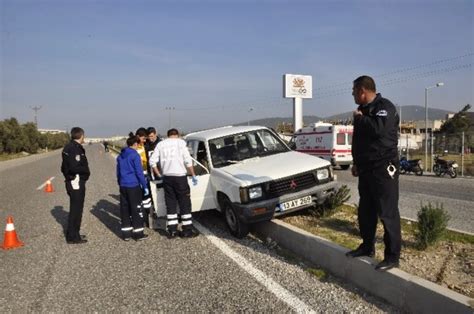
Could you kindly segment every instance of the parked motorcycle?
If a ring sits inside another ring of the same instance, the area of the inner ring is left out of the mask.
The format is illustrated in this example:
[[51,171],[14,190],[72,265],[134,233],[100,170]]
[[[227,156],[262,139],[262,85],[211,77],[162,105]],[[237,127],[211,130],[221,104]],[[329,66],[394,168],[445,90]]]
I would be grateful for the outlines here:
[[456,178],[457,176],[457,171],[458,165],[455,161],[451,160],[445,160],[440,158],[436,155],[434,158],[433,172],[438,176],[443,176],[441,175],[449,174],[451,178]]
[[423,175],[423,168],[422,164],[421,159],[407,160],[406,157],[401,157],[400,162],[400,174],[403,174],[412,172],[419,176]]

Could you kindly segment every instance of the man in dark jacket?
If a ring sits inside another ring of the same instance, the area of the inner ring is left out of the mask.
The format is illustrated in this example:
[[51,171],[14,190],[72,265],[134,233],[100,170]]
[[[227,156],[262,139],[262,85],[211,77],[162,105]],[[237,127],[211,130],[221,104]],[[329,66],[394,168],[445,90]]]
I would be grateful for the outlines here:
[[361,76],[353,82],[353,94],[355,102],[359,107],[354,112],[354,130],[352,147],[353,163],[352,172],[354,176],[359,177],[359,187],[360,201],[358,211],[358,219],[360,232],[363,242],[356,250],[350,251],[346,255],[350,257],[368,256],[373,257],[375,252],[375,238],[377,222],[379,216],[384,228],[384,260],[375,266],[378,271],[398,267],[401,248],[401,239],[400,218],[398,205],[399,191],[399,163],[397,146],[398,142],[398,131],[399,117],[394,105],[388,100],[377,94],[374,80],[367,76]]
[[147,139],[145,143],[145,148],[147,159],[147,168],[150,180],[153,179],[154,174],[152,170],[149,162],[156,146],[161,140],[158,135],[156,129],[153,127],[148,127],[147,130]]
[[77,244],[86,243],[87,241],[83,235],[80,235],[80,230],[84,203],[85,195],[85,182],[89,179],[90,173],[87,160],[84,149],[82,145],[84,142],[84,129],[77,127],[71,128],[71,141],[67,144],[65,146],[62,152],[62,160],[61,171],[65,178],[66,189],[67,193],[70,198],[70,207],[68,219],[68,225],[66,233],[66,240],[68,244]]
[[148,237],[144,232],[144,222],[143,211],[141,210],[142,202],[142,187],[143,189],[143,194],[146,198],[149,194],[149,190],[147,186],[147,182],[144,176],[140,156],[136,150],[138,145],[138,138],[132,135],[127,141],[127,147],[122,149],[121,153],[117,158],[117,168],[116,166],[117,179],[120,189],[120,204],[121,220],[122,224],[121,229],[124,241],[128,241],[132,237],[136,240],[142,240]]

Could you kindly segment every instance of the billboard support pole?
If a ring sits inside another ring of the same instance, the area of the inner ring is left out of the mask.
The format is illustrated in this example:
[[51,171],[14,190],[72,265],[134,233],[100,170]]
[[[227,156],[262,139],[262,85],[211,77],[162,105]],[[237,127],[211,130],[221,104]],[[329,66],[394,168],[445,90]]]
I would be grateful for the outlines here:
[[302,98],[296,97],[294,99],[293,115],[294,119],[294,133],[295,133],[303,127],[303,103]]

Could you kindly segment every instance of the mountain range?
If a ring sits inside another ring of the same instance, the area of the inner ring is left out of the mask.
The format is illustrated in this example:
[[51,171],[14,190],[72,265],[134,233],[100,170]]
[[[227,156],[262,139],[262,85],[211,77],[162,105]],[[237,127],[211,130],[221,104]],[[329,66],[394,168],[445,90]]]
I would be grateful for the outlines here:
[[[425,119],[425,108],[421,106],[401,106],[401,115],[402,121],[416,121]],[[322,120],[327,121],[342,121],[352,119],[352,111],[324,117],[309,115],[303,117],[304,125]],[[273,128],[282,123],[293,123],[293,117],[276,117],[272,118],[267,118],[248,121],[248,123],[252,125],[260,125],[269,127],[273,127]],[[430,120],[446,120],[446,115],[453,112],[441,109],[432,108],[428,108],[428,115]],[[236,125],[246,125],[247,122],[238,124]],[[400,107],[397,107],[397,111],[399,111]]]

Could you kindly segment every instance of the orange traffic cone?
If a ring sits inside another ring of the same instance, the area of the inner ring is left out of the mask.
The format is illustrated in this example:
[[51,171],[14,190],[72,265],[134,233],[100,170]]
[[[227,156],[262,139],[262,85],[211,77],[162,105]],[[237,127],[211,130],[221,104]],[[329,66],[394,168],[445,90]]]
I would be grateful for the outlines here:
[[4,235],[4,242],[2,246],[3,249],[11,249],[23,246],[23,242],[19,241],[19,240],[16,233],[13,222],[13,219],[10,215],[7,219],[7,223]]
[[48,193],[54,192],[53,186],[50,180],[49,179],[46,183],[46,185],[44,191]]

